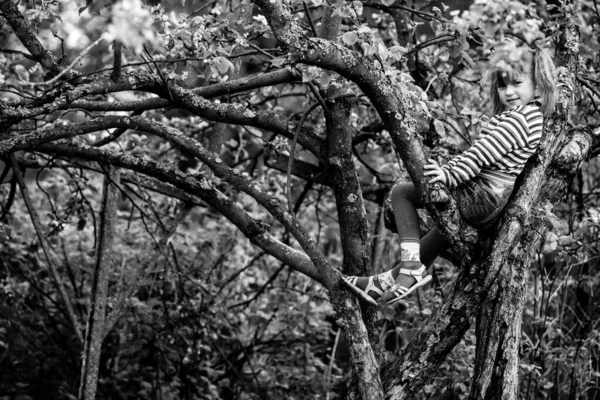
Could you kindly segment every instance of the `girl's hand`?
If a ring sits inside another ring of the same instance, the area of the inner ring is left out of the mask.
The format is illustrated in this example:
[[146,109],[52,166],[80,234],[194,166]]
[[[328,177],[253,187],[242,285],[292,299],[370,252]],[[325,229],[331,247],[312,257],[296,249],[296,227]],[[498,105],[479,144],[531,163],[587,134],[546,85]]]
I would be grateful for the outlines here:
[[424,175],[426,176],[433,177],[429,181],[430,185],[436,182],[440,182],[445,183],[445,175],[442,169],[436,161],[430,159],[424,167],[425,170]]

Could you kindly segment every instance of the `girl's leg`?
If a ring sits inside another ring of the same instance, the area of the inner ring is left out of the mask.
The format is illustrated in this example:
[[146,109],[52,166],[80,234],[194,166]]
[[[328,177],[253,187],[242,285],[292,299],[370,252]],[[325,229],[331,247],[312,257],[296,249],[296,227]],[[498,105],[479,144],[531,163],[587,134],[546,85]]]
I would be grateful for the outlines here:
[[[417,208],[422,206],[419,193],[413,183],[406,183],[397,186],[393,189],[391,200],[397,228],[400,239],[401,254],[399,263],[392,269],[375,276],[365,277],[349,277],[345,280],[354,291],[369,302],[376,304],[376,300],[388,289],[396,284],[409,288],[421,280],[422,272],[418,272],[422,265],[420,259],[420,223]],[[435,252],[431,261],[440,253]],[[434,250],[427,246],[426,251]],[[416,278],[410,275],[414,271]],[[399,273],[402,267],[404,273]]]
[[420,252],[421,260],[422,264],[429,268],[433,263],[439,254],[450,247],[449,243],[442,237],[437,228],[433,228],[429,233],[422,238],[420,243],[421,247]]

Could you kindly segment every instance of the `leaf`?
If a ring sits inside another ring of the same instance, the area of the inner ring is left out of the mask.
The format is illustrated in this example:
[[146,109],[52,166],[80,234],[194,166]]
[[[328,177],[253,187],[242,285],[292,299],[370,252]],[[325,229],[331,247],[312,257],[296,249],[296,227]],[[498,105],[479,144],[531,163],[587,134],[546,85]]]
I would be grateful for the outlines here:
[[407,49],[401,46],[397,45],[388,49],[388,50],[390,57],[397,61],[400,61],[404,55],[405,54],[407,53]]
[[278,67],[279,67],[283,66],[286,62],[286,58],[284,57],[278,57],[270,60],[270,62],[273,66]]
[[27,82],[29,81],[29,72],[23,65],[19,64],[17,64],[14,68],[15,72],[20,80]]
[[445,137],[446,135],[446,130],[444,125],[440,120],[436,119],[433,122],[435,130],[441,137]]
[[342,35],[342,40],[346,45],[351,46],[355,44],[358,40],[359,38],[356,32],[357,31],[349,31],[351,32],[347,32]]
[[395,0],[382,0],[382,4],[386,6],[389,6],[393,4]]
[[467,63],[469,67],[474,68],[475,68],[475,64],[471,57],[468,55],[466,51],[461,51],[462,59]]
[[377,53],[381,59],[382,61],[386,61],[389,57],[389,53],[382,41],[378,40],[377,41]]
[[352,3],[358,15],[362,15],[363,13],[363,5],[361,1],[356,0]]
[[312,66],[311,66],[304,70],[302,72],[302,82],[306,83],[320,78],[323,72],[320,68]]
[[228,70],[234,71],[234,66],[227,58],[223,57],[217,57],[218,61],[217,66],[218,70],[221,74],[225,74]]
[[362,24],[358,29],[358,34],[369,34],[369,35],[373,33],[372,29],[366,25]]
[[424,113],[430,118],[431,118],[431,113],[430,115],[429,109],[425,101],[420,101],[418,102],[421,107],[422,108]]

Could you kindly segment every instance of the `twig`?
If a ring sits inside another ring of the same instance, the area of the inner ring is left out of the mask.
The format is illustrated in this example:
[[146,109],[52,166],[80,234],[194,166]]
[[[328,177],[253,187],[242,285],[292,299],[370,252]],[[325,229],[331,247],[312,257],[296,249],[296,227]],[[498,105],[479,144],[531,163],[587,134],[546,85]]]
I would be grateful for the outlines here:
[[[579,77],[577,77],[577,80],[584,86],[588,89],[594,94],[600,98],[600,92],[583,79],[582,79]],[[591,80],[590,78],[589,80]]]
[[78,62],[95,46],[99,43],[105,39],[101,37],[86,47],[80,55],[66,68],[50,80],[43,82],[26,82],[22,81],[21,83],[25,85],[36,86],[44,85],[48,85],[52,84],[57,81],[60,77],[64,75],[72,69],[73,69]]
[[335,339],[330,358],[330,361],[328,369],[326,376],[325,382],[327,390],[326,395],[326,400],[329,400],[330,396],[330,383],[331,375],[334,363],[336,350],[339,343],[340,334],[342,330],[338,328]]
[[318,37],[318,34],[315,26],[310,14],[310,12],[307,5],[305,1],[303,1],[303,6],[305,14],[310,26],[312,32],[314,37]]
[[291,192],[291,173],[294,159],[294,155],[298,137],[304,123],[309,114],[319,105],[319,103],[315,103],[311,105],[303,115],[301,119],[294,135],[290,150],[290,156],[288,162],[286,174],[286,186],[288,206],[288,211],[292,214],[294,214],[294,208],[292,203]]
[[169,97],[169,99],[172,103],[174,100],[171,91],[168,85],[168,83],[165,77],[155,61],[153,56],[150,54],[145,45],[144,44],[143,49],[147,56],[154,65],[160,78],[164,85],[166,91]]
[[24,52],[16,50],[3,48],[0,48],[0,52],[10,54],[17,54],[21,55],[26,58],[33,61],[37,62],[38,60],[33,56]]
[[276,57],[275,56],[265,51],[256,45],[252,44],[253,43],[248,43],[250,47],[254,48],[254,49],[268,57],[272,59]]
[[64,286],[61,281],[56,267],[57,263],[52,254],[49,243],[43,233],[42,225],[39,216],[32,203],[30,195],[14,154],[10,154],[10,159],[17,182],[21,190],[21,193],[32,222],[52,275],[60,295],[66,307],[68,316],[73,327],[74,332],[79,342],[83,344],[83,338],[79,329],[77,319],[69,297]]
[[[116,140],[122,135],[130,129],[128,128],[117,128],[114,132],[110,134],[106,137],[99,140],[95,143],[91,146],[97,147],[101,147],[115,140]],[[142,111],[136,110],[130,115],[133,116],[137,116],[142,114]],[[111,78],[112,80],[112,75]]]
[[443,36],[436,37],[424,42],[418,44],[413,48],[404,55],[408,55],[427,47],[455,40],[455,37],[452,35],[441,35]]
[[387,6],[370,2],[363,2],[364,6],[383,10],[390,9],[397,9],[407,11],[413,13],[426,20],[430,20],[434,19],[442,22],[447,21],[445,18],[441,18],[436,16],[436,15],[418,10],[409,7],[393,4],[395,5]]

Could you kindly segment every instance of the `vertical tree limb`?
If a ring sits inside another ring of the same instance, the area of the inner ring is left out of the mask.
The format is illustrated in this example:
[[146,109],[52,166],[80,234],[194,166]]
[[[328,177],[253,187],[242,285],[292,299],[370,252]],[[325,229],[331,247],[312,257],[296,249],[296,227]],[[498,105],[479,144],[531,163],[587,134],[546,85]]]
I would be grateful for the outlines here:
[[60,278],[57,268],[58,263],[53,254],[50,246],[45,236],[39,216],[32,202],[25,182],[14,154],[10,154],[10,158],[14,173],[21,191],[21,193],[39,241],[50,270],[57,289],[62,300],[65,306],[68,318],[73,327],[75,335],[80,343],[84,343],[79,327],[78,321],[68,294]]
[[120,179],[119,169],[106,164],[106,175],[104,179],[103,194],[100,212],[100,227],[98,235],[98,246],[96,250],[96,260],[92,285],[92,294],[90,308],[86,330],[85,345],[83,354],[81,379],[79,395],[79,400],[95,400],[96,394],[101,350],[104,333],[108,292],[109,270],[113,263],[113,240],[115,232],[116,218],[117,185]]
[[110,77],[114,82],[118,81],[121,75],[122,57],[122,42],[119,40],[113,40],[113,70]]
[[[569,167],[571,160],[562,159],[560,163],[555,162],[565,152],[560,152],[567,140],[568,115],[573,103],[572,76],[576,73],[579,37],[576,27],[572,20],[563,26],[555,57],[560,65],[559,72],[557,111],[545,125],[538,157],[529,163],[523,174],[523,182],[512,203],[517,207],[511,207],[500,232],[498,242],[507,236],[502,235],[510,230],[511,237],[519,238],[508,251],[494,252],[490,255],[491,262],[505,264],[499,271],[498,279],[490,284],[489,296],[485,300],[477,319],[477,340],[478,344],[474,369],[474,377],[470,396],[472,400],[491,399],[514,400],[518,398],[518,387],[519,347],[521,336],[521,319],[531,261],[531,246],[547,232],[550,224],[546,223],[543,215],[532,222],[535,228],[529,227],[531,208],[542,201],[557,204],[564,195],[578,168]],[[590,146],[578,147],[578,159],[582,160]]]
[[[355,275],[365,275],[371,272],[371,249],[367,216],[358,175],[354,164],[352,144],[352,128],[349,124],[351,105],[349,98],[337,96],[336,100],[328,104],[331,116],[327,121],[327,144],[324,156],[327,170],[331,180],[339,219],[341,244],[343,252],[343,271]],[[366,324],[361,330],[347,329],[344,332],[353,360],[363,360],[354,364],[354,371],[358,380],[358,388],[363,399],[383,399],[383,389],[379,375],[379,363],[375,352],[379,349],[377,330],[375,326],[375,314],[370,306],[365,306],[364,318]],[[337,312],[344,304],[334,298],[332,302]],[[370,348],[361,345],[365,342],[371,342]]]

